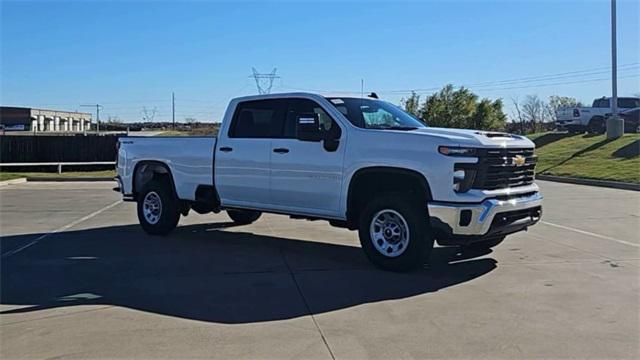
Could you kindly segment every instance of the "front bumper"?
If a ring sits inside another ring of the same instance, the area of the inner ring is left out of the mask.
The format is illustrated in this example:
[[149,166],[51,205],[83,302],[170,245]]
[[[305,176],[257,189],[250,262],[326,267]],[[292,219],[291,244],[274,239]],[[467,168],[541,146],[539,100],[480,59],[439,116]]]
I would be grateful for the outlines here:
[[507,200],[493,199],[488,199],[478,204],[442,203],[435,202],[428,204],[431,227],[436,231],[438,240],[442,243],[444,239],[472,240],[483,239],[500,236],[523,230],[539,221],[542,213],[542,196],[538,191],[533,194],[516,197]]

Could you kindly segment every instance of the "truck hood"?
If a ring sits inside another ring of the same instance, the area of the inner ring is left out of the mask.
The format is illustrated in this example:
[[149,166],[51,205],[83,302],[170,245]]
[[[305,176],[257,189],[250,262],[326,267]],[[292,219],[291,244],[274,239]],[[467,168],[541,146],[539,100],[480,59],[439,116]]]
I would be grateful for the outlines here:
[[476,130],[428,127],[409,131],[415,134],[435,136],[447,139],[455,143],[459,146],[463,146],[500,147],[535,147],[534,142],[523,136],[499,132]]

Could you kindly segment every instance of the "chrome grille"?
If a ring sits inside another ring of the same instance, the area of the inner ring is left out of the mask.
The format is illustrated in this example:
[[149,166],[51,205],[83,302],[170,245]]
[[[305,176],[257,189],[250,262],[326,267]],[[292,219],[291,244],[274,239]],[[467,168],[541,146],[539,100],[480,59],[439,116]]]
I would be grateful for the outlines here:
[[[534,148],[502,148],[500,149],[484,149],[480,150],[477,172],[472,188],[479,189],[493,190],[528,185],[534,182],[535,168],[537,157],[534,153]],[[524,164],[517,166],[513,159],[521,155],[524,159]]]

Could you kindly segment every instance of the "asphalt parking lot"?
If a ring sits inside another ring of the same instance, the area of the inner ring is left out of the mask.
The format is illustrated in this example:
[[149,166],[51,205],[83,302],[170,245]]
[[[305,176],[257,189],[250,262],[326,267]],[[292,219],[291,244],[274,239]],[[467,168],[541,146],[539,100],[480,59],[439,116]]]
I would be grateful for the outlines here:
[[234,226],[225,215],[189,215],[169,237],[149,237],[137,225],[134,203],[119,203],[119,195],[111,191],[112,183],[30,183],[0,187],[1,265],[0,320],[0,358],[28,358],[317,358],[321,359],[392,358],[640,358],[640,192],[545,182],[540,182],[545,198],[543,222],[525,232],[511,236],[491,253],[471,253],[452,248],[435,248],[430,264],[422,270],[403,275],[375,270],[362,255],[355,232],[333,228],[321,221],[291,220],[284,216],[266,215],[250,226]]

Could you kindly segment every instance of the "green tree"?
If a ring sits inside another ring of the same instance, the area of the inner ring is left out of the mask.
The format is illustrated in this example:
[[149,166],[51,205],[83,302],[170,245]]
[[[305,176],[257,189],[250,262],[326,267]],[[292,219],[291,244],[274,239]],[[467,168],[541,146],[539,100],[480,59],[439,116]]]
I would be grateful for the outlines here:
[[507,116],[502,110],[503,104],[501,99],[498,99],[492,102],[490,99],[482,99],[477,105],[476,110],[473,116],[473,126],[470,127],[474,129],[493,130],[503,130],[507,121]]
[[504,129],[508,117],[503,112],[503,104],[500,99],[493,101],[486,99],[478,100],[478,96],[468,89],[463,87],[456,89],[450,84],[427,98],[420,108],[419,116],[427,121],[430,126],[460,128],[469,128],[485,130],[497,130]]
[[416,94],[413,90],[412,92],[408,99],[402,99],[401,101],[401,105],[404,109],[407,112],[417,117],[420,117],[420,95]]

